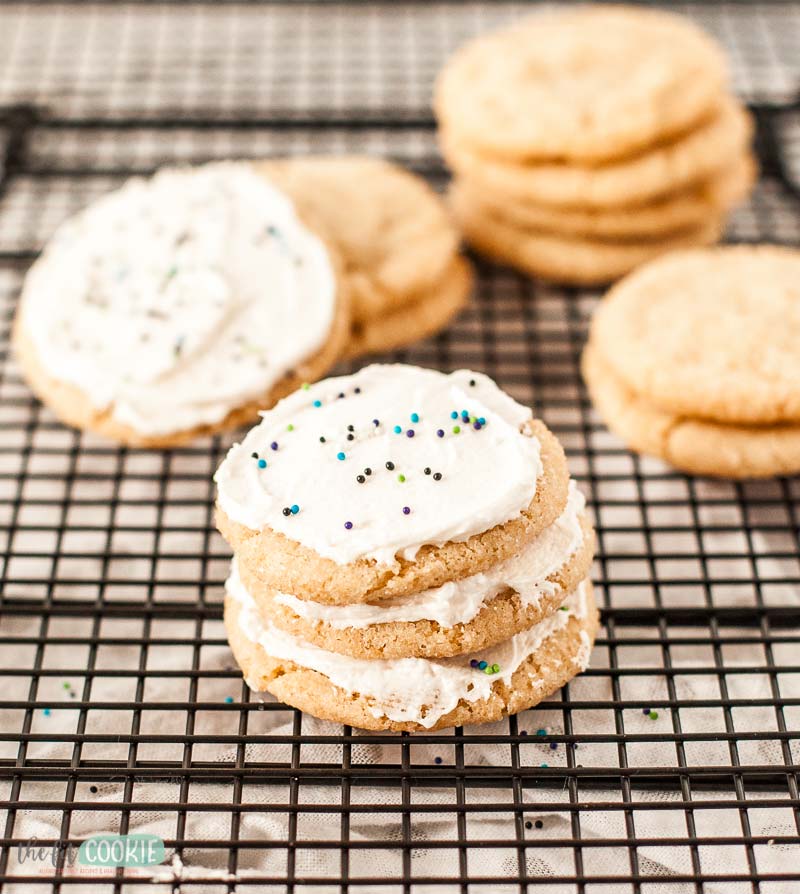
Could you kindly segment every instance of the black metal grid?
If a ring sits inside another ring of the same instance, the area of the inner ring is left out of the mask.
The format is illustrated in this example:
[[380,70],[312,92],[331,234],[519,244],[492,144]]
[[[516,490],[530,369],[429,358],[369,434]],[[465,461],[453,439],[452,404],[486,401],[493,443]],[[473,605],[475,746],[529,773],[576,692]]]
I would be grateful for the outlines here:
[[[228,654],[220,618],[227,551],[212,526],[213,473],[229,441],[216,439],[160,454],[129,450],[63,428],[31,397],[8,354],[8,332],[22,276],[48,234],[67,214],[128,176],[169,162],[318,151],[367,151],[397,159],[443,184],[428,103],[430,80],[449,51],[470,34],[519,13],[522,4],[279,4],[7,6],[0,13],[0,551],[0,890],[170,891],[639,892],[650,894],[800,891],[798,784],[800,733],[800,484],[795,480],[734,484],[688,478],[626,452],[594,415],[578,375],[578,358],[597,293],[551,289],[489,264],[478,263],[479,288],[471,306],[445,334],[393,356],[446,369],[467,365],[484,370],[537,411],[562,440],[596,518],[600,550],[593,574],[605,622],[589,670],[544,706],[494,726],[423,735],[370,735],[325,724],[248,692]],[[733,223],[729,238],[799,244],[800,10],[796,4],[689,4],[685,8],[728,44],[737,86],[756,112],[762,176],[757,192]],[[19,861],[19,843],[78,842],[98,829],[159,832],[178,858],[153,884],[127,874],[77,874],[61,861],[56,871]]]

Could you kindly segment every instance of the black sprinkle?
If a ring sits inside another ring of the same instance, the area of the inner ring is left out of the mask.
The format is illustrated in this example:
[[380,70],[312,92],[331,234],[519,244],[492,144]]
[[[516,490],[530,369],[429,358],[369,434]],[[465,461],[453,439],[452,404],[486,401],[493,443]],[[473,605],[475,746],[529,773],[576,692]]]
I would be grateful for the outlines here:
[[319,440],[321,443],[325,443],[326,440],[324,436],[320,436]]
[[291,513],[291,509],[288,507],[284,507],[282,510],[283,515],[288,517]]
[[365,483],[366,479],[364,475],[359,474],[356,478],[357,482],[360,483]]
[[442,475],[440,472],[436,472],[435,474],[434,472],[433,478],[434,480],[438,481],[442,479]]
[[395,466],[393,462],[389,461],[387,461],[385,465],[386,469],[390,471],[394,470]]
[[254,459],[258,459],[259,457],[258,453],[257,452],[253,452],[250,456]]
[[431,469],[428,467],[427,467],[423,470],[425,475],[430,475],[431,473]]
[[371,468],[368,467],[364,469],[364,474],[368,476],[372,474],[372,472]]
[[91,793],[96,793],[99,791],[98,790],[97,786],[93,785],[89,789]]
[[476,380],[472,379],[469,381],[469,385],[473,388],[476,384]]
[[349,441],[353,441],[354,439],[354,435],[351,433],[347,435],[347,440]]
[[525,824],[525,828],[528,829],[532,829],[533,827],[533,823],[530,821],[526,821]]
[[355,395],[356,394],[360,394],[361,392],[361,391],[360,387],[356,387],[354,390]]
[[347,426],[347,430],[350,432],[352,432],[354,431],[354,427],[352,424]]
[[543,821],[541,820],[536,820],[534,825],[537,829],[541,829],[543,826]]

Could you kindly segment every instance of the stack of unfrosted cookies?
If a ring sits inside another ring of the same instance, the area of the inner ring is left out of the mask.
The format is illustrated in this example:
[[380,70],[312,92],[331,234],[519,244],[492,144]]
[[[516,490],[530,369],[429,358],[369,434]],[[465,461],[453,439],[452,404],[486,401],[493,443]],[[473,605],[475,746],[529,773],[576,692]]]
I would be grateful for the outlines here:
[[457,175],[451,193],[453,209],[466,236],[476,249],[537,276],[571,284],[591,284],[612,280],[665,250],[713,243],[721,236],[728,211],[748,194],[756,173],[750,147],[752,126],[747,112],[728,91],[725,58],[717,44],[683,17],[640,8],[594,6],[539,14],[466,44],[449,61],[438,80],[435,99],[443,154]]
[[464,370],[451,374],[398,365],[368,367],[353,376],[329,379],[300,390],[281,402],[230,452],[218,471],[218,526],[235,552],[224,612],[230,644],[250,686],[320,717],[368,729],[418,730],[490,721],[535,705],[586,667],[598,622],[588,575],[594,537],[581,496],[570,480],[561,446],[545,426],[483,375]]
[[800,472],[800,252],[773,246],[741,246],[678,252],[651,262],[614,286],[594,314],[582,368],[593,401],[608,426],[635,450],[660,457],[677,467],[693,473],[736,478],[763,477]]

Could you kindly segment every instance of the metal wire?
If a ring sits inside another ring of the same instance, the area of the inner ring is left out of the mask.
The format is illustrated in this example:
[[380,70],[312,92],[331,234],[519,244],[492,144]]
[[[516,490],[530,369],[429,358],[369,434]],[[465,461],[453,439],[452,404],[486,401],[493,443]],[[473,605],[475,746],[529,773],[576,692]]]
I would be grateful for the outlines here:
[[[8,335],[23,275],[57,221],[129,176],[172,162],[321,151],[366,151],[394,158],[442,185],[447,177],[436,150],[428,99],[431,79],[448,53],[468,35],[519,13],[522,4],[274,4],[8,7],[0,16],[0,146],[0,551],[0,890],[130,890],[135,882],[123,873],[41,876],[13,859],[21,820],[39,812],[57,816],[58,840],[79,843],[71,828],[79,812],[111,812],[124,834],[155,809],[174,817],[174,835],[165,842],[189,864],[220,853],[230,879],[199,873],[171,885],[173,890],[490,891],[771,892],[800,890],[798,865],[769,870],[768,849],[798,846],[799,637],[800,489],[797,480],[731,484],[692,479],[630,454],[605,430],[590,406],[577,367],[596,293],[551,288],[478,260],[479,285],[472,305],[447,332],[392,357],[447,370],[467,366],[483,370],[537,411],[561,439],[595,516],[600,548],[593,575],[604,617],[592,668],[541,709],[492,727],[419,735],[319,734],[299,712],[249,695],[236,667],[208,663],[209,652],[225,648],[220,599],[229,554],[213,528],[213,472],[230,440],[217,438],[159,454],[126,449],[64,428],[32,398],[8,355]],[[800,243],[799,150],[800,12],[796,5],[692,3],[685,9],[724,39],[732,54],[736,84],[756,114],[762,177],[753,199],[735,218],[730,239]],[[239,873],[251,853],[265,848],[285,853],[285,872]],[[285,834],[257,837],[241,832],[249,814],[288,816]],[[398,860],[387,877],[358,872],[359,856],[377,847]],[[304,852],[336,852],[339,871],[315,877],[302,868]],[[228,832],[212,839],[193,834],[193,813],[218,813]],[[474,858],[481,848],[509,851],[505,873],[484,875]],[[390,840],[352,831],[368,815],[396,819]],[[65,700],[76,718],[73,733],[47,729],[46,714]],[[686,850],[688,871],[671,871],[651,857],[656,846]],[[490,814],[508,822],[503,838],[481,839],[472,822]],[[128,733],[112,736],[93,730],[108,711],[128,719]],[[442,873],[420,875],[415,868],[420,850],[441,854]],[[337,837],[314,835],[314,817],[338,816]],[[544,834],[529,818],[558,815],[568,820]],[[550,767],[532,737],[547,720]],[[205,734],[207,712],[226,718],[226,733]],[[40,799],[37,785],[63,782],[63,797]],[[290,732],[263,731],[268,714],[288,719]],[[153,681],[166,682],[170,696],[153,705],[148,693]],[[105,649],[127,648],[130,661],[108,667]],[[171,799],[154,803],[146,791],[158,783],[170,786]],[[397,793],[391,804],[369,801],[376,785]],[[691,696],[690,680],[710,683],[715,695]],[[209,744],[228,746],[230,759],[207,759]],[[114,802],[93,797],[98,785],[117,786]],[[440,765],[418,757],[430,745],[446,756]],[[621,856],[612,870],[596,861],[609,851]],[[494,763],[474,760],[475,749],[491,747]],[[647,701],[629,694],[644,679],[650,687]],[[363,760],[363,748],[381,746],[379,762]],[[170,747],[171,758],[151,759],[151,746]],[[265,786],[277,793],[268,804],[252,795]],[[178,665],[161,662],[165,650],[181,656]],[[58,684],[76,680],[68,699]],[[224,783],[225,800],[207,794]],[[443,820],[438,836],[427,821]]]

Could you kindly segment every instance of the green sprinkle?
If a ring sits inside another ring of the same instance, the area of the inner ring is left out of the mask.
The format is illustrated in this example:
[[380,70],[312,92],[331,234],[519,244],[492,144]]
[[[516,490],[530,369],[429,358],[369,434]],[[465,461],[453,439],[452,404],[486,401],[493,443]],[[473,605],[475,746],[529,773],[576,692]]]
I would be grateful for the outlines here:
[[70,683],[65,681],[63,684],[63,688],[66,690],[68,690],[71,688],[71,684]]
[[452,432],[455,434],[457,434],[461,432],[461,430],[460,426],[457,425],[453,427]]
[[490,675],[494,672],[493,670],[493,666],[490,666],[488,664],[484,671],[485,674]]
[[648,717],[652,720],[657,720],[659,716],[657,711],[655,710],[651,710],[648,715]]
[[291,432],[292,431],[294,430],[294,425],[290,423],[290,424],[287,425],[287,431]]
[[559,608],[560,611],[568,612],[569,610],[568,606],[564,605]]
[[307,391],[310,389],[310,384],[306,382],[301,385],[302,390]]
[[492,665],[492,672],[497,674],[500,670],[500,666],[496,663]]
[[402,474],[399,474],[398,476],[398,480],[401,484],[402,483],[406,481],[406,477]]

